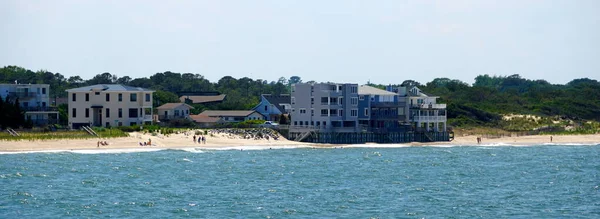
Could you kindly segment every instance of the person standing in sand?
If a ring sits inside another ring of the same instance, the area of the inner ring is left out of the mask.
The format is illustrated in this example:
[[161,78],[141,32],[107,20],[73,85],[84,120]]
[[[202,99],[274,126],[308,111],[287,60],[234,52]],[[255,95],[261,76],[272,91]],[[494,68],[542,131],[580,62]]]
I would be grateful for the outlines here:
[[152,146],[150,137],[148,141],[148,146]]
[[553,139],[553,136],[550,136],[550,140],[552,143]]
[[193,142],[196,143],[196,135],[194,135],[193,138]]

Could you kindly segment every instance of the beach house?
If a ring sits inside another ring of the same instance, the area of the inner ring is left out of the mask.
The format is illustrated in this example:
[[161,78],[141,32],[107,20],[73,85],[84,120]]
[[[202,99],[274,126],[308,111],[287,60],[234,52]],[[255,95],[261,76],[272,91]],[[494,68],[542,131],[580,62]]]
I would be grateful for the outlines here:
[[47,84],[20,84],[16,83],[14,84],[0,84],[0,96],[4,101],[8,100],[12,102],[18,99],[20,107],[25,113],[25,118],[31,121],[35,125],[58,124],[59,114],[57,107],[51,106],[51,102],[49,97],[50,91],[50,86]]
[[204,104],[206,105],[222,103],[226,98],[226,94],[220,94],[217,92],[203,92],[199,93],[194,93],[184,94],[180,96],[180,100],[182,103],[193,104]]
[[[253,110],[206,110],[199,114],[199,115],[207,117],[221,118],[223,123],[224,122],[240,122],[248,120],[263,120],[265,119],[263,115]],[[195,117],[193,118],[197,118],[199,117]]]
[[410,122],[417,130],[431,132],[446,132],[447,126],[447,108],[446,104],[437,103],[438,96],[431,96],[424,93],[417,87],[398,87],[398,95],[406,101],[405,111],[410,113],[405,114],[404,120]]
[[318,83],[314,84],[306,83],[299,83],[291,85],[291,110],[290,133],[306,132],[308,130],[318,130],[321,132],[355,132],[358,128],[358,84],[328,83]]
[[174,119],[181,119],[188,118],[190,114],[190,110],[195,108],[185,103],[167,103],[155,108],[157,109],[158,119],[161,121],[166,121]]
[[281,116],[290,112],[291,108],[291,98],[289,94],[276,95],[266,94],[262,94],[259,104],[252,109],[264,115],[267,120],[273,121],[277,122]]
[[410,128],[406,121],[406,100],[400,97],[397,93],[381,89],[366,85],[361,85],[358,91],[359,95],[358,99],[359,105],[359,123],[363,129],[373,132],[404,132],[409,131]]
[[67,90],[69,99],[68,98],[69,127],[76,129],[82,126],[101,126],[105,127],[118,126],[126,126],[148,124],[152,123],[153,104],[152,94],[154,91],[144,88],[127,86],[118,84],[100,84],[90,86],[75,88]]

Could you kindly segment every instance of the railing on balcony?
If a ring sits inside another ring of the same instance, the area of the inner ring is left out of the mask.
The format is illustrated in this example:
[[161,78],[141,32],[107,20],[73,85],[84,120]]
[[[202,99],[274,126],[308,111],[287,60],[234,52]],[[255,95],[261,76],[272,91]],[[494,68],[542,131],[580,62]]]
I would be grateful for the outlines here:
[[152,121],[152,115],[145,115],[141,117],[139,117],[139,118],[144,121]]
[[403,120],[405,119],[405,115],[395,115],[391,114],[393,115],[371,115],[370,119],[371,118],[373,120]]
[[159,115],[158,118],[160,120],[165,120],[178,119],[182,119],[187,117],[187,115]]
[[58,111],[58,107],[51,107],[45,106],[47,107],[21,107],[22,110],[28,112],[54,112]]
[[357,132],[361,130],[360,127],[335,127],[330,125],[326,126],[322,126],[298,125],[291,125],[290,124],[289,129],[293,131],[307,131],[311,130],[311,131],[332,132]]
[[29,98],[36,97],[38,94],[35,92],[9,92],[9,96],[19,98]]
[[447,116],[414,116],[413,119],[416,122],[442,122],[447,120],[446,117]]
[[420,108],[425,109],[429,108],[434,109],[445,109],[447,105],[445,104],[411,104],[410,107],[413,108]]
[[374,107],[404,107],[406,104],[406,102],[371,102],[371,106]]

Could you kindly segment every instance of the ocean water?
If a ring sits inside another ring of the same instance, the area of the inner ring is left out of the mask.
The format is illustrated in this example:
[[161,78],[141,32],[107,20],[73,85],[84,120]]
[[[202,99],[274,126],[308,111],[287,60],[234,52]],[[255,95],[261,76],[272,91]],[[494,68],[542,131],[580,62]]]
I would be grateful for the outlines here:
[[206,218],[600,218],[600,145],[541,145],[524,147],[510,146],[487,146],[371,148],[241,150],[205,150],[193,149],[181,150],[129,151],[86,151],[68,152],[0,154],[0,218],[174,218],[183,217]]

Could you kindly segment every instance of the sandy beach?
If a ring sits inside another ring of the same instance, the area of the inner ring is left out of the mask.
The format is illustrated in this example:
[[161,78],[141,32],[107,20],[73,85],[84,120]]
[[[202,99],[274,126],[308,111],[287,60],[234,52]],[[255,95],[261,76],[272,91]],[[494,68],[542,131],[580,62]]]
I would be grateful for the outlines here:
[[[155,136],[137,132],[133,132],[129,137],[113,138],[82,139],[62,140],[48,140],[30,141],[26,140],[18,141],[0,141],[0,152],[42,151],[87,150],[126,149],[145,149],[149,148],[158,149],[174,149],[189,148],[212,149],[237,148],[287,148],[310,147],[342,147],[350,145],[317,144],[296,142],[281,138],[278,140],[265,140],[243,139],[235,136],[231,136],[224,134],[217,134],[212,136],[208,136],[205,144],[200,144],[193,141],[193,135],[182,133],[165,136]],[[528,145],[551,144],[600,144],[600,134],[592,135],[552,135],[552,142],[549,135],[524,136],[518,137],[490,138],[483,138],[479,145]],[[393,144],[364,144],[365,147],[423,146],[430,145],[478,145],[476,140],[478,136],[460,136],[449,142],[419,143]],[[153,146],[140,146],[140,142],[147,142],[150,140]],[[98,146],[98,141],[107,142],[109,145],[102,145]],[[353,147],[361,147],[361,145],[351,145]]]

